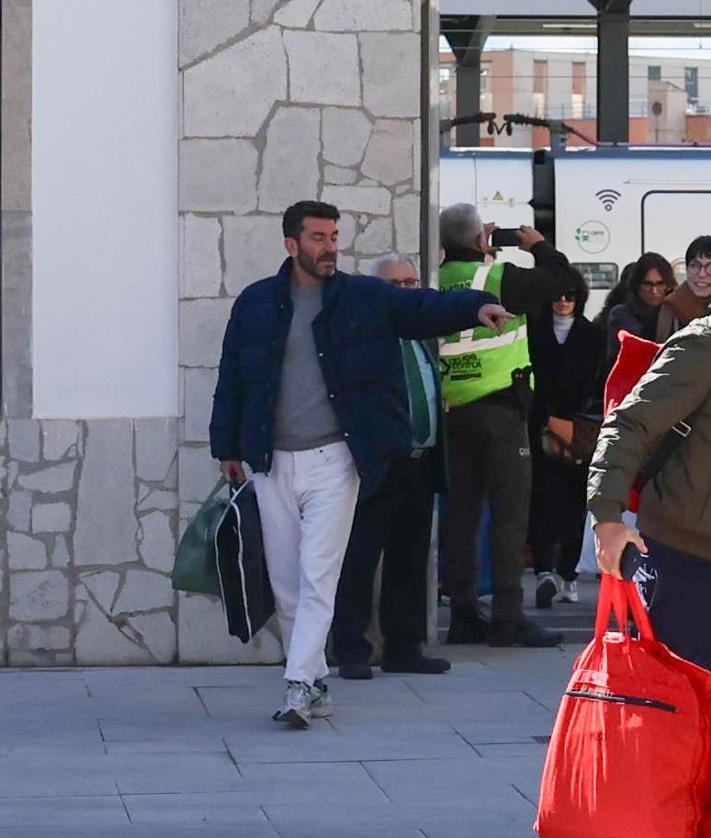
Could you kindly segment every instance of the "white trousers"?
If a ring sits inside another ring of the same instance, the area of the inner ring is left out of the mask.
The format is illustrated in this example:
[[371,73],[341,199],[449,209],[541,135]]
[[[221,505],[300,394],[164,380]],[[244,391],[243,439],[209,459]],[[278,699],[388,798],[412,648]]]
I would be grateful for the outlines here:
[[336,590],[353,520],[360,482],[351,454],[345,442],[338,442],[319,448],[295,452],[275,451],[269,475],[257,473],[253,477],[261,519],[267,567],[275,598],[276,610],[287,660],[284,678],[309,684],[328,675],[325,647],[333,615]]

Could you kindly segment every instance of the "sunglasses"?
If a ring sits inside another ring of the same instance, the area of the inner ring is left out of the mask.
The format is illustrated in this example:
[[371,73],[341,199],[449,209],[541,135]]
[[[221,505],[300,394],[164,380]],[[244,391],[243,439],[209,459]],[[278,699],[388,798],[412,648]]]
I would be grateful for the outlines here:
[[555,302],[562,302],[560,301],[572,302],[576,301],[577,297],[577,291],[574,289],[569,289],[566,291],[555,300]]

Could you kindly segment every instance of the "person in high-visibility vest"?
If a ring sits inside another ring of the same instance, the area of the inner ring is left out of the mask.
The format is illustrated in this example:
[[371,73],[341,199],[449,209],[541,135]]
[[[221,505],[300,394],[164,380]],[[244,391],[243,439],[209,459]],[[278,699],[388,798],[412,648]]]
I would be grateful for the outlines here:
[[[451,335],[440,342],[440,366],[445,403],[450,487],[442,531],[443,591],[451,600],[451,621],[447,642],[452,643],[486,642],[495,646],[554,646],[562,642],[562,634],[541,628],[524,617],[521,558],[527,532],[531,479],[531,461],[526,419],[531,400],[530,369],[526,317],[557,299],[572,285],[575,268],[532,227],[521,226],[518,235],[520,248],[534,255],[535,267],[525,268],[489,259],[497,254],[488,241],[496,225],[484,225],[474,205],[463,203],[444,208],[440,217],[440,235],[445,254],[438,278],[441,291],[467,288],[491,291],[515,317],[500,333],[479,327]],[[490,505],[493,589],[491,625],[483,617],[477,600],[478,572],[474,557],[479,525],[485,501]]]

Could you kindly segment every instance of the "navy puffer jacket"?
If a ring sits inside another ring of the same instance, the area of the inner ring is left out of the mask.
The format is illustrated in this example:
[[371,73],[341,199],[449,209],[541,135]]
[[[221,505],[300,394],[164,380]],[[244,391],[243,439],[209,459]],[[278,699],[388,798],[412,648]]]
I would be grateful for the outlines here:
[[[473,291],[400,290],[375,277],[355,276],[338,272],[324,284],[322,309],[311,326],[327,389],[361,478],[363,495],[375,489],[384,475],[390,459],[407,454],[411,447],[411,433],[399,338],[424,339],[467,329],[478,323],[478,311],[483,304],[498,301],[489,293]],[[293,312],[289,290],[290,259],[285,260],[278,274],[249,285],[235,301],[225,335],[210,428],[211,451],[214,458],[246,461],[255,472],[269,472],[273,451],[272,436],[283,355]]]

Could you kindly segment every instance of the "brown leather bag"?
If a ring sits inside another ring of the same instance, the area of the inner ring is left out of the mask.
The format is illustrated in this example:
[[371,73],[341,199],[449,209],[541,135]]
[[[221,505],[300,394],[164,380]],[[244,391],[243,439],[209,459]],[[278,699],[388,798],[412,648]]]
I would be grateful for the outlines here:
[[602,421],[595,418],[581,415],[570,419],[566,419],[554,416],[550,416],[541,433],[541,445],[545,455],[572,465],[580,465],[589,463],[593,456]]

